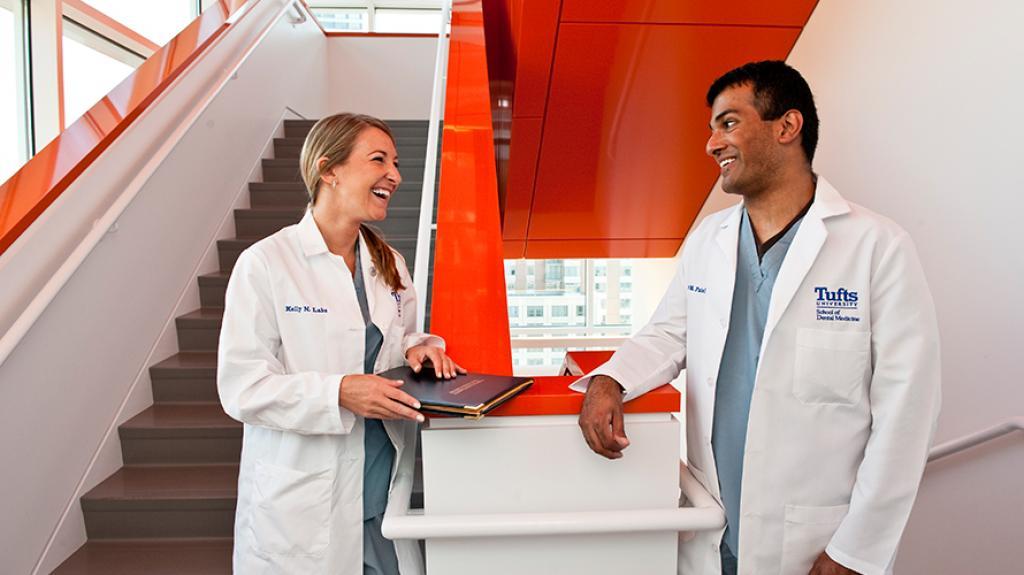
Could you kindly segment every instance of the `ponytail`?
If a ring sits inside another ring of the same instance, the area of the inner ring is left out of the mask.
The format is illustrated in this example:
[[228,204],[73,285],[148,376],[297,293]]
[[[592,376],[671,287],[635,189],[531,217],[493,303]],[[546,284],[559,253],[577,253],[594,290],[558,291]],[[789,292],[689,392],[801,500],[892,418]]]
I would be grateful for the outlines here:
[[396,292],[406,289],[397,268],[395,256],[391,248],[376,229],[364,223],[359,226],[371,256],[373,263],[387,285]]

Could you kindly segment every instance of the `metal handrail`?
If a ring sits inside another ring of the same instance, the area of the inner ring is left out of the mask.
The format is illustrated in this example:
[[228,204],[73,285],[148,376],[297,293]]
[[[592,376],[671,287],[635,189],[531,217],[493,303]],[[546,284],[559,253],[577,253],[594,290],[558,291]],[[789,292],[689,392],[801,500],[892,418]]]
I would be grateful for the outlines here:
[[436,515],[408,509],[412,483],[406,481],[401,493],[398,488],[389,501],[382,525],[382,532],[388,539],[420,539],[492,537],[670,531],[699,531],[719,529],[726,525],[722,508],[692,474],[684,463],[680,462],[680,487],[685,498],[692,506],[672,509],[656,509],[539,513],[511,513]]
[[932,462],[956,453],[961,452],[1015,431],[1024,431],[1024,416],[1015,416],[979,431],[934,447],[929,454],[928,461]]
[[441,26],[439,31],[428,133],[419,218],[414,269],[414,285],[417,296],[417,331],[424,332],[429,272],[431,234],[433,225],[436,172],[441,114],[443,107],[446,86],[449,39],[447,32],[451,13],[451,0],[445,0],[442,7]]

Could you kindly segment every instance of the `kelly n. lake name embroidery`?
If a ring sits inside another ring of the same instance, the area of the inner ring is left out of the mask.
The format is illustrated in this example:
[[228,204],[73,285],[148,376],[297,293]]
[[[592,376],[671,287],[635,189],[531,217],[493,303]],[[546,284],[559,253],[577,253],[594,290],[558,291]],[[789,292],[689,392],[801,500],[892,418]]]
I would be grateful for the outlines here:
[[328,308],[320,306],[298,305],[285,305],[283,310],[287,313],[303,313],[324,314],[328,313]]
[[859,292],[849,290],[843,287],[833,290],[824,286],[813,287],[816,297],[816,320],[821,321],[838,321],[861,322],[859,307]]

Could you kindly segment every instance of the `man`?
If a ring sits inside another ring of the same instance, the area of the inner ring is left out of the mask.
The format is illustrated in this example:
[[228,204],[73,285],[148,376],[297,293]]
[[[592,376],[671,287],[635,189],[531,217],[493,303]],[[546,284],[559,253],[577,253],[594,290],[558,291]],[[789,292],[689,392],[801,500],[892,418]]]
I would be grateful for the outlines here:
[[725,508],[726,529],[704,532],[680,546],[680,573],[758,575],[777,572],[786,575],[881,574],[890,572],[927,457],[940,402],[939,343],[932,301],[911,240],[896,224],[842,198],[830,184],[811,170],[819,124],[811,90],[799,73],[782,62],[772,61],[744,65],[715,80],[706,97],[712,113],[706,152],[720,165],[722,189],[743,199],[739,205],[707,217],[686,241],[678,272],[649,324],[623,345],[607,363],[573,385],[587,392],[579,423],[590,448],[607,458],[618,459],[629,444],[623,424],[622,403],[674,379],[686,367],[686,416],[689,469]]

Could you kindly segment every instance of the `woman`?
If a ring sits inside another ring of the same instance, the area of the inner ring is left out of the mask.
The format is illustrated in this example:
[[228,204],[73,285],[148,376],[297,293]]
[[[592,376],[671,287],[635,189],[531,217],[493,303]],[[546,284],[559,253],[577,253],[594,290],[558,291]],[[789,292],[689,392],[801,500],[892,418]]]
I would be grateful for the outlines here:
[[311,206],[299,224],[286,228],[250,247],[240,255],[229,282],[219,349],[218,388],[226,413],[245,424],[235,525],[234,573],[406,575],[423,572],[422,562],[416,542],[384,540],[379,529],[388,495],[395,482],[412,482],[417,421],[423,421],[418,402],[400,389],[400,383],[371,375],[407,362],[416,370],[429,358],[439,376],[450,378],[463,370],[444,354],[443,339],[416,331],[416,299],[405,263],[365,222],[382,220],[401,180],[393,137],[384,122],[367,116],[341,114],[319,120],[308,135],[299,159]]

